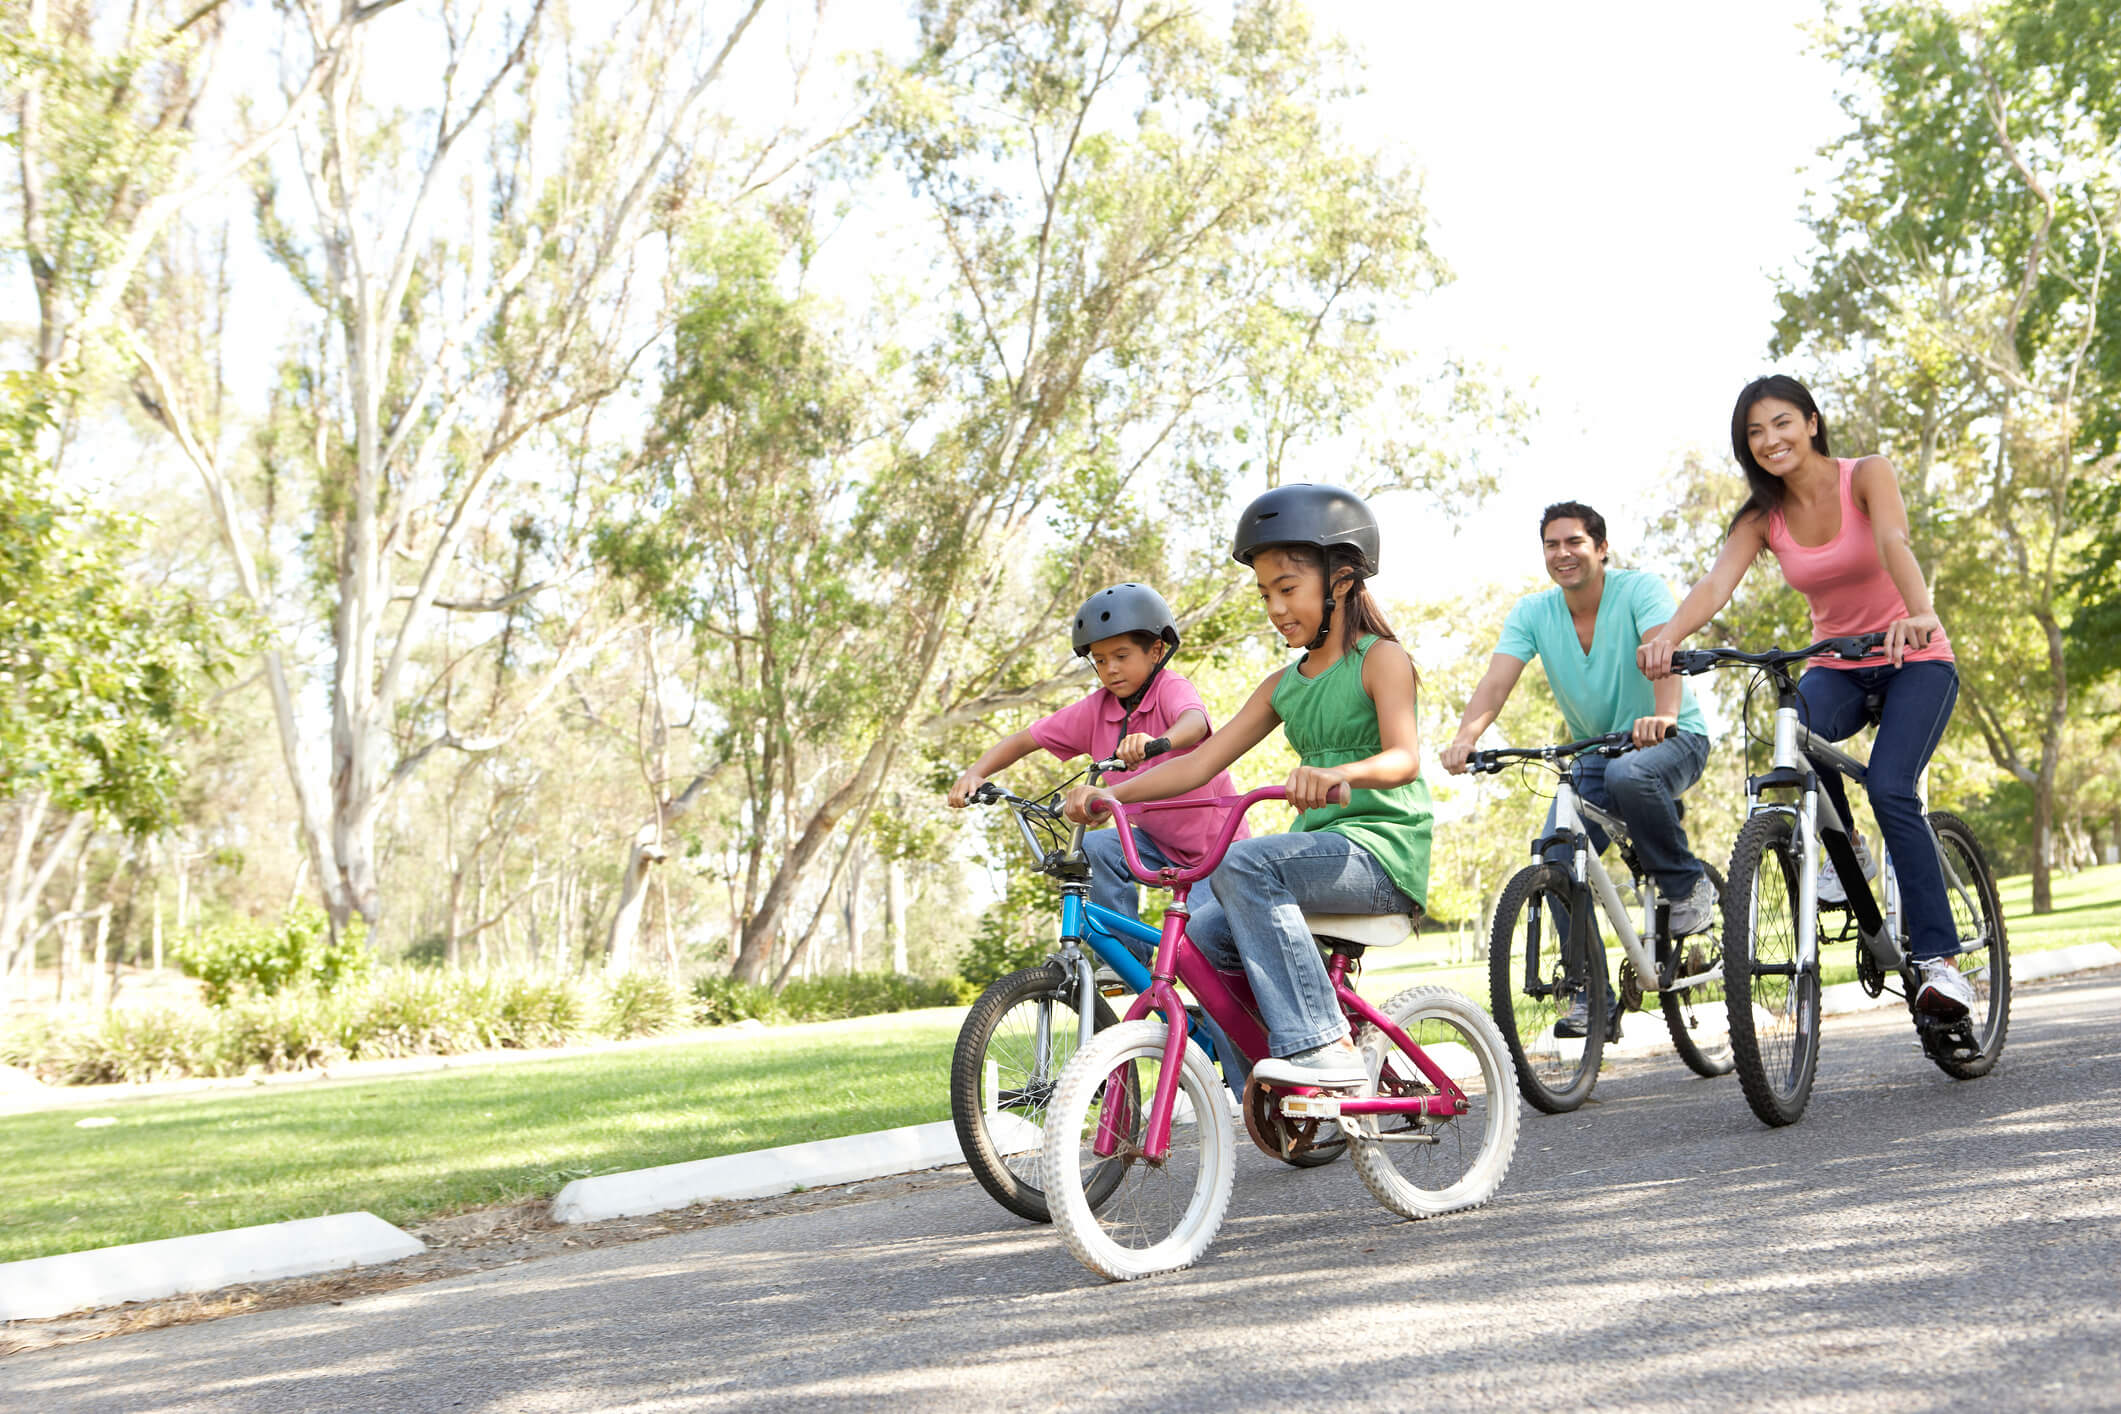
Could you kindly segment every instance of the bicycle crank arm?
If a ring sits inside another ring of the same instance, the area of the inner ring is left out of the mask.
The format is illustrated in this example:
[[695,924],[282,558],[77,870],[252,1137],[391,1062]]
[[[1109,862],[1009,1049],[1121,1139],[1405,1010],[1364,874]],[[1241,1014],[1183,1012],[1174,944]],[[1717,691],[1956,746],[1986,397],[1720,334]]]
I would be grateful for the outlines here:
[[1340,1119],[1344,1116],[1401,1115],[1441,1119],[1458,1117],[1462,1111],[1446,1096],[1427,1096],[1418,1098],[1346,1097],[1325,1093],[1291,1094],[1281,1099],[1281,1114],[1290,1118]]

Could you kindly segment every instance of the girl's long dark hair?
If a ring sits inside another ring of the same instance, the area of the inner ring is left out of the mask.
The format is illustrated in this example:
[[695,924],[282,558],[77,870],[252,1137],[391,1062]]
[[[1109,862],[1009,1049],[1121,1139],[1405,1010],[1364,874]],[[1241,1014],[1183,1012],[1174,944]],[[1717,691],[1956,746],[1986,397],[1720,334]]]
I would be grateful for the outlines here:
[[[1275,547],[1327,578],[1328,587],[1344,568],[1351,574],[1349,581],[1333,594],[1336,615],[1345,626],[1345,643],[1351,648],[1363,636],[1372,635],[1385,640],[1400,642],[1373,595],[1369,592],[1361,569],[1359,552],[1350,547],[1337,545],[1325,549],[1305,544],[1286,544]],[[1412,665],[1410,656],[1410,664],[1417,693],[1420,686],[1419,670]]]
[[1726,535],[1745,517],[1756,512],[1763,515],[1782,506],[1786,489],[1782,480],[1761,468],[1751,453],[1746,427],[1751,408],[1763,399],[1775,399],[1794,404],[1807,419],[1817,418],[1817,432],[1810,438],[1812,447],[1822,456],[1831,456],[1826,420],[1805,385],[1786,375],[1776,374],[1756,378],[1741,390],[1732,412],[1731,431],[1733,452],[1749,486],[1749,495],[1727,525]]

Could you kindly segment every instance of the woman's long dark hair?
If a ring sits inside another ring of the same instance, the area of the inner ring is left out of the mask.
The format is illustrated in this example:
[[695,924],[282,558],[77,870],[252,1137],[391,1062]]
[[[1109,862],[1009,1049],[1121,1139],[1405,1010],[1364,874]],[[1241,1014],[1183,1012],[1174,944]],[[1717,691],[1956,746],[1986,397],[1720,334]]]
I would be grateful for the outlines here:
[[[1361,568],[1360,553],[1351,547],[1337,545],[1326,548],[1302,544],[1286,544],[1273,547],[1326,577],[1329,587],[1342,570],[1348,570],[1351,579],[1331,595],[1335,601],[1334,612],[1345,625],[1345,643],[1351,648],[1362,636],[1371,635],[1396,643],[1400,641],[1384,616],[1374,596],[1368,591]],[[1412,666],[1410,654],[1410,664],[1417,693],[1420,687],[1420,671]]]
[[1755,379],[1741,390],[1732,413],[1731,432],[1733,453],[1750,487],[1748,497],[1728,523],[1726,534],[1750,513],[1767,513],[1781,507],[1786,491],[1783,481],[1761,468],[1751,453],[1746,427],[1751,408],[1763,399],[1775,399],[1794,404],[1807,419],[1817,419],[1817,432],[1810,438],[1813,449],[1823,456],[1831,456],[1826,421],[1809,391],[1803,384],[1788,375],[1774,374]]

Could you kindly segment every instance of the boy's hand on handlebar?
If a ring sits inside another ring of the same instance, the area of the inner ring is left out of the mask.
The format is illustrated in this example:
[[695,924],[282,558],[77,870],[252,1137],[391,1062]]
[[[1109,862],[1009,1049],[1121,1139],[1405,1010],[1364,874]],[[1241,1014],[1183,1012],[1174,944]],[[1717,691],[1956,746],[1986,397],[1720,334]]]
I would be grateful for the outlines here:
[[1943,632],[1940,618],[1934,612],[1925,614],[1913,615],[1893,621],[1886,632],[1883,650],[1895,667],[1901,666],[1907,649],[1926,647],[1932,634]]
[[1298,811],[1318,809],[1330,804],[1345,803],[1351,798],[1352,791],[1343,773],[1337,769],[1299,766],[1290,773],[1285,784],[1287,802]]
[[1117,746],[1116,754],[1130,770],[1140,764],[1149,755],[1149,747],[1154,739],[1148,733],[1133,733],[1122,739]]
[[1439,759],[1448,774],[1461,775],[1466,773],[1468,761],[1474,749],[1474,743],[1455,740],[1443,748]]
[[[1096,786],[1082,785],[1069,789],[1063,807],[1063,815],[1072,822],[1087,825],[1096,823],[1105,811],[1116,813],[1119,802],[1110,792]],[[1103,807],[1093,809],[1093,802],[1104,801]]]
[[953,808],[965,808],[969,803],[972,795],[987,779],[974,770],[967,769],[952,786],[947,794],[947,804]]
[[1647,748],[1663,740],[1667,734],[1676,728],[1676,718],[1668,716],[1646,715],[1636,719],[1632,726],[1631,737],[1636,748]]

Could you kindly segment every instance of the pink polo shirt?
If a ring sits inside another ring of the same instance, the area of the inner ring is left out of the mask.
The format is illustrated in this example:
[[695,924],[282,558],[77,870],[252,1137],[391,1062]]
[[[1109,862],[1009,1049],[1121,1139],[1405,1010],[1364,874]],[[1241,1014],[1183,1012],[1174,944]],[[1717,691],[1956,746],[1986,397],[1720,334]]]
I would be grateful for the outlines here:
[[[1062,761],[1086,754],[1098,759],[1112,756],[1121,740],[1122,719],[1127,715],[1119,698],[1101,686],[1082,699],[1034,722],[1029,729],[1035,742]],[[1200,862],[1215,840],[1226,813],[1218,808],[1158,811],[1144,817],[1138,832],[1147,833],[1176,865],[1188,868]],[[1203,700],[1188,680],[1169,670],[1159,673],[1127,724],[1127,734],[1141,732],[1153,737],[1164,735],[1183,713],[1191,708],[1208,716]],[[1202,786],[1172,799],[1207,798],[1240,794],[1227,769]],[[1196,748],[1189,748],[1147,760],[1139,770],[1149,770]],[[1117,784],[1141,771],[1116,771],[1104,777],[1107,785]],[[1233,838],[1248,838],[1249,830],[1241,821]]]

